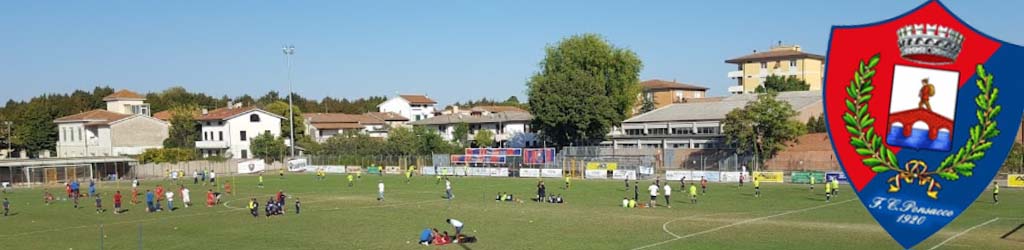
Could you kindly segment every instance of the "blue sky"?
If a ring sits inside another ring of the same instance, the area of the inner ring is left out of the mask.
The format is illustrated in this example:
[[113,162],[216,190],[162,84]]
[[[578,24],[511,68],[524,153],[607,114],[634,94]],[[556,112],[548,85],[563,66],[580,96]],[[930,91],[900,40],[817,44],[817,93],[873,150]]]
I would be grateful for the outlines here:
[[[537,70],[545,46],[577,33],[600,33],[617,46],[634,50],[644,62],[641,79],[671,79],[710,87],[713,95],[725,95],[725,88],[733,83],[725,75],[735,67],[722,61],[757,49],[763,50],[779,40],[802,45],[805,51],[824,55],[831,25],[868,23],[892,17],[923,3],[919,1],[864,0],[854,1],[781,1],[322,1],[126,1],[122,2],[90,1],[24,1],[0,3],[0,86],[0,99],[22,100],[44,93],[62,93],[104,85],[143,92],[158,91],[176,85],[218,96],[262,95],[270,90],[287,91],[285,65],[280,46],[287,43],[297,46],[294,68],[295,92],[317,99],[327,96],[345,98],[402,93],[425,93],[443,104],[482,97],[504,99],[513,94],[525,100],[525,81]],[[1024,1],[952,0],[943,2],[974,27],[1010,43],[1024,44],[1023,16]]]

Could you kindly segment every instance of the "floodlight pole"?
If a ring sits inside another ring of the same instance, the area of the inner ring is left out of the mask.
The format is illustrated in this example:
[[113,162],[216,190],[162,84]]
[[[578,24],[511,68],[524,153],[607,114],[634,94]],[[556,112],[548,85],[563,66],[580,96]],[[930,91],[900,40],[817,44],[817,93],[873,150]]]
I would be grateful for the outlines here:
[[288,100],[289,102],[289,118],[288,118],[290,125],[290,141],[291,139],[289,154],[294,160],[295,154],[295,146],[296,142],[294,130],[294,125],[293,102],[292,98],[293,94],[292,83],[292,63],[291,56],[294,55],[295,47],[291,45],[283,47],[283,52],[285,56],[288,69],[287,70],[287,75],[289,90]]

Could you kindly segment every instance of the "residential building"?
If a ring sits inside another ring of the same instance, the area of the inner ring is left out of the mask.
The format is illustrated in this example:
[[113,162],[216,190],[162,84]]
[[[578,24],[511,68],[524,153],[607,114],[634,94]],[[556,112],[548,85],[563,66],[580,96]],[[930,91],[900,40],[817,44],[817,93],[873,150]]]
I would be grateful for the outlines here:
[[120,90],[103,98],[106,103],[107,109],[98,109],[59,118],[54,120],[58,127],[57,156],[62,157],[106,156],[137,155],[148,149],[155,148],[161,148],[164,140],[168,137],[169,124],[149,116],[149,105],[144,103],[145,98],[139,94],[126,90]]
[[281,135],[281,123],[285,118],[255,107],[248,107],[230,106],[223,108],[203,112],[194,119],[201,125],[200,136],[195,146],[203,157],[216,156],[238,159],[248,159],[253,157],[249,147],[252,138],[264,133],[270,133],[276,137]]
[[424,95],[399,95],[388,100],[378,105],[379,112],[391,112],[407,118],[411,121],[417,121],[433,117],[435,112],[435,105],[438,103]]
[[409,120],[408,118],[398,114],[391,112],[369,112],[364,115],[366,115],[378,119],[383,120],[388,128],[402,126],[404,126]]
[[302,115],[306,119],[307,133],[317,142],[323,142],[335,135],[347,132],[355,132],[364,133],[372,137],[386,138],[389,127],[384,119],[377,118],[378,116],[385,117],[394,117],[392,113],[376,113],[375,115],[365,114],[324,113],[323,113],[310,113]]
[[444,139],[453,141],[456,139],[453,134],[457,125],[461,123],[466,123],[469,129],[466,141],[473,141],[476,134],[483,130],[490,130],[494,135],[495,147],[538,147],[538,140],[536,134],[530,127],[532,115],[524,111],[507,111],[491,112],[486,110],[489,108],[479,108],[477,112],[448,114],[436,116],[422,120],[408,123],[414,126],[422,126],[439,133]]
[[821,90],[824,76],[824,56],[803,52],[799,45],[784,45],[780,44],[772,47],[768,51],[760,52],[754,51],[754,53],[727,60],[724,62],[737,65],[737,70],[726,73],[728,78],[736,80],[736,85],[729,87],[728,91],[733,94],[748,93],[753,93],[758,86],[762,86],[767,77],[773,75],[785,77],[792,76],[805,81],[809,86],[809,90]]
[[[735,109],[744,107],[747,103],[756,99],[757,94],[740,94],[726,97],[685,103],[673,104],[626,120],[609,134],[611,140],[603,142],[603,146],[611,146],[615,148],[673,148],[692,149],[731,148],[723,143],[725,136],[722,132],[723,122],[727,113]],[[798,92],[783,92],[778,95],[779,100],[789,103],[798,114],[793,120],[803,122],[812,116],[820,116],[823,111],[821,91],[800,91]]]
[[676,103],[683,103],[690,99],[702,98],[706,97],[706,92],[708,88],[696,85],[676,82],[675,80],[669,81],[655,79],[639,82],[643,89],[641,95],[634,108],[634,114],[639,113],[643,106],[644,100],[653,100],[655,108],[661,108]]

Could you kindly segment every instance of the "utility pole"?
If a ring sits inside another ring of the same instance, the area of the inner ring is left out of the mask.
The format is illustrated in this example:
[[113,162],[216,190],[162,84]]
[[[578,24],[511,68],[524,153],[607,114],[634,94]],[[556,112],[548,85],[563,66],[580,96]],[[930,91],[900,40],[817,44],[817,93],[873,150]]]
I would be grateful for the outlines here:
[[291,45],[283,47],[283,52],[285,56],[288,69],[287,70],[287,75],[289,90],[288,100],[289,102],[289,111],[290,135],[290,155],[294,160],[295,154],[295,147],[296,141],[295,136],[294,129],[293,98],[292,79],[291,75],[292,67],[291,56],[294,55],[295,47]]

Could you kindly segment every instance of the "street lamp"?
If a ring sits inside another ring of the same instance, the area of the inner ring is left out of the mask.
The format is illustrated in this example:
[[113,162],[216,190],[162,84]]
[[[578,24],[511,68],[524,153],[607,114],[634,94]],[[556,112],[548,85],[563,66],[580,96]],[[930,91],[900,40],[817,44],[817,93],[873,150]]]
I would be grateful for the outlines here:
[[291,158],[295,158],[295,146],[296,142],[294,130],[293,97],[292,82],[291,74],[292,68],[291,56],[295,54],[295,47],[292,45],[287,45],[282,48],[283,52],[285,56],[287,67],[287,76],[289,92],[288,98],[289,104],[289,118],[288,118],[290,125],[290,139],[291,141],[289,150]]

